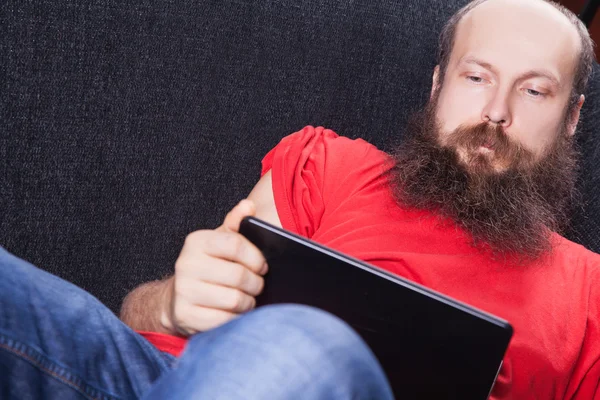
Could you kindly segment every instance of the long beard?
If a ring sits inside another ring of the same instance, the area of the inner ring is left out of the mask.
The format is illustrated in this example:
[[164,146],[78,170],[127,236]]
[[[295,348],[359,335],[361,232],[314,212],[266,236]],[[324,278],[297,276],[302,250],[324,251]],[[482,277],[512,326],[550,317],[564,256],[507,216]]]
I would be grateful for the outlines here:
[[[392,156],[395,164],[391,171],[390,178],[397,201],[405,207],[432,211],[451,220],[471,234],[474,247],[491,249],[495,256],[516,256],[522,261],[536,259],[551,249],[551,231],[560,232],[567,224],[569,206],[574,196],[578,155],[570,136],[566,134],[566,126],[542,158],[538,160],[528,151],[508,138],[501,129],[494,129],[484,125],[460,128],[447,136],[447,143],[440,144],[440,134],[435,116],[434,105],[430,104],[424,111],[414,116],[407,128],[407,138]],[[494,152],[487,153],[475,152],[482,146],[490,146]],[[458,148],[464,151],[459,155]]]

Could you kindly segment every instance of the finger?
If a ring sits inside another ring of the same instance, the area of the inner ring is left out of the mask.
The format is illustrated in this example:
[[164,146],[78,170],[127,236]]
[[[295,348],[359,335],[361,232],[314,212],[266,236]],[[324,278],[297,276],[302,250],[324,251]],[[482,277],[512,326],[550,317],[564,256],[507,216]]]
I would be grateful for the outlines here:
[[182,297],[188,302],[196,306],[218,309],[238,314],[249,311],[255,307],[256,303],[255,299],[242,291],[232,288],[205,282],[199,281],[186,280],[180,284],[177,290]]
[[203,281],[240,290],[252,296],[256,296],[262,292],[264,285],[264,280],[261,275],[255,273],[245,266],[241,264],[222,259],[210,257],[205,255],[196,259],[182,259],[178,260],[175,267],[176,273],[175,275],[178,282],[188,280],[199,281]]
[[203,266],[210,266],[215,259],[224,259],[236,262],[244,265],[252,271],[259,274],[264,275],[267,271],[266,261],[262,253],[247,239],[243,236],[237,233],[226,232],[214,230],[202,230],[190,233],[186,238],[184,245],[179,257],[176,262],[176,271],[180,270],[187,275],[191,269],[197,268]]
[[247,199],[243,199],[227,214],[222,225],[218,229],[222,231],[229,232],[238,232],[242,219],[248,216],[253,216],[255,213],[255,206],[252,201]]
[[180,314],[185,321],[185,324],[179,328],[189,334],[197,332],[204,332],[222,325],[238,317],[240,315],[222,310],[197,306],[188,303],[180,307]]
[[237,263],[231,262],[224,260],[216,260],[210,265],[198,266],[190,276],[196,280],[201,280],[210,283],[228,287],[240,290],[251,296],[256,296],[260,294],[264,287],[264,281],[263,277],[253,272],[244,266]]
[[238,233],[224,232],[214,232],[214,234],[208,236],[202,243],[204,253],[211,257],[223,259],[242,264],[253,272],[259,274],[265,274],[267,269],[265,257],[258,248],[247,239]]

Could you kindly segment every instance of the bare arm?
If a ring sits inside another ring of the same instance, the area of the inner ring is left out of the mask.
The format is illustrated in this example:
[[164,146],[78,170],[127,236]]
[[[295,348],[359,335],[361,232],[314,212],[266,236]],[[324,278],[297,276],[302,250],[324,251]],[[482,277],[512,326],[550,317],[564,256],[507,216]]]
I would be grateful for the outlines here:
[[148,331],[172,334],[177,333],[169,329],[161,323],[161,317],[166,310],[165,308],[168,303],[173,286],[173,275],[168,278],[145,283],[137,287],[126,296],[123,302],[120,313],[120,317],[123,322],[135,330],[142,331]]
[[[123,302],[120,314],[121,320],[135,330],[150,331],[173,334],[186,334],[190,332],[181,332],[173,327],[166,315],[169,315],[174,288],[175,280],[175,275],[163,280],[150,282],[140,285],[127,295]],[[272,187],[271,174],[269,170],[258,182],[248,197],[254,204],[254,215],[277,226],[281,226],[276,210]],[[227,320],[232,314],[220,311],[211,312],[212,323],[217,325]],[[233,311],[247,311],[237,304],[232,307]],[[228,217],[232,221],[238,221],[239,216],[230,216],[233,212],[226,217],[225,226]],[[211,288],[206,288],[205,293],[214,292],[215,296],[221,294]],[[182,256],[186,246],[191,246],[187,239],[182,254]],[[226,292],[222,292],[222,297],[227,297]]]
[[256,217],[259,218],[276,226],[281,227],[281,223],[276,209],[273,191],[272,188],[272,176],[271,171],[268,171],[258,182],[250,193],[248,197],[249,200],[253,201],[256,207]]

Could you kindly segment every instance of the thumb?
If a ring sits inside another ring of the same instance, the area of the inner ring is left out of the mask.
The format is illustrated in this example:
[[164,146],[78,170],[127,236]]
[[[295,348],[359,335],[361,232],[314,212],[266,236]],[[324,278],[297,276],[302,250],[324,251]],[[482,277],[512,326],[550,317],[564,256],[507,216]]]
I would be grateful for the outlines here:
[[244,199],[237,204],[226,216],[222,225],[217,229],[226,232],[238,232],[242,219],[248,216],[254,216],[256,207],[252,201],[247,199]]

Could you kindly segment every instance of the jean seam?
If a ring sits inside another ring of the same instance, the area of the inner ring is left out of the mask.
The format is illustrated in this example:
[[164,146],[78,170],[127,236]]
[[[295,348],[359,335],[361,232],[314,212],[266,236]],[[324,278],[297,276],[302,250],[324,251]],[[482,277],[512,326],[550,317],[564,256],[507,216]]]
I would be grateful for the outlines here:
[[86,383],[79,377],[73,374],[63,367],[58,365],[44,354],[23,343],[8,337],[4,335],[0,335],[0,348],[9,352],[24,360],[48,375],[75,390],[89,400],[117,400],[121,398],[114,395],[106,394],[102,391]]

